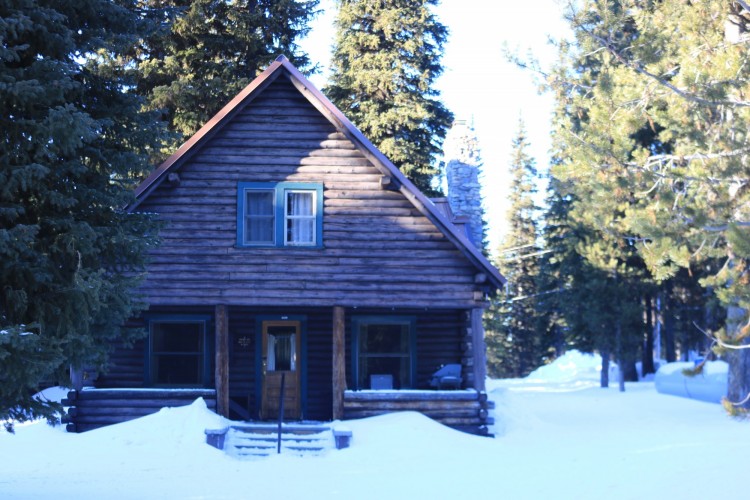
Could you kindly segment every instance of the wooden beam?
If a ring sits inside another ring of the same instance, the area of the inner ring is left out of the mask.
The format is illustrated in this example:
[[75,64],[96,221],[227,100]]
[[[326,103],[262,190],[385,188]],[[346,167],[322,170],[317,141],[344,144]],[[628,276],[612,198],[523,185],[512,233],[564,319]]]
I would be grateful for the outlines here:
[[225,305],[217,305],[215,308],[215,378],[217,413],[225,417],[229,418],[229,379],[228,375],[229,349],[228,314],[228,307]]
[[344,414],[344,391],[346,390],[345,325],[345,311],[343,307],[339,306],[334,306],[333,311],[333,346],[332,361],[333,365],[332,378],[333,399],[332,416],[334,420],[339,420],[343,418]]
[[483,308],[475,308],[471,310],[471,323],[474,364],[473,362],[474,384],[474,388],[479,391],[485,391],[486,365],[486,347],[484,339],[483,316]]

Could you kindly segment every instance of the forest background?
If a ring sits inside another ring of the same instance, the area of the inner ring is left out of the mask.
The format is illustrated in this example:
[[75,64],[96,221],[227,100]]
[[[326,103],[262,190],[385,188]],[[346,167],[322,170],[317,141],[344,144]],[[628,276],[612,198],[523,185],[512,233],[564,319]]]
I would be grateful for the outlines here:
[[[552,97],[554,106],[550,165],[538,167],[522,120],[513,136],[495,138],[511,143],[507,231],[494,258],[510,283],[487,312],[489,369],[492,376],[522,376],[570,348],[600,352],[604,361],[617,360],[624,380],[635,375],[636,360],[643,375],[653,371],[660,352],[666,360],[720,354],[731,362],[727,409],[742,411],[750,391],[747,260],[750,256],[748,188],[748,53],[750,8],[742,1],[583,0],[559,5],[571,37],[554,40],[556,62],[538,65],[532,57],[516,58]],[[158,243],[158,221],[152,215],[123,212],[137,182],[281,53],[307,74],[315,69],[314,60],[299,46],[319,8],[318,0],[59,0],[0,0],[0,278],[0,380],[0,419],[55,418],[56,407],[31,397],[44,381],[65,381],[69,367],[105,366],[112,339],[131,340],[144,333],[123,328],[126,319],[145,307],[131,295],[149,248]],[[455,115],[443,102],[436,82],[444,70],[441,58],[450,33],[435,12],[437,0],[338,1],[330,76],[323,90],[344,113],[426,193],[438,195],[442,143]],[[474,63],[480,79],[503,89],[503,81],[480,74],[487,64]],[[547,175],[545,193],[539,193],[539,171]],[[500,186],[485,184],[491,197]]]

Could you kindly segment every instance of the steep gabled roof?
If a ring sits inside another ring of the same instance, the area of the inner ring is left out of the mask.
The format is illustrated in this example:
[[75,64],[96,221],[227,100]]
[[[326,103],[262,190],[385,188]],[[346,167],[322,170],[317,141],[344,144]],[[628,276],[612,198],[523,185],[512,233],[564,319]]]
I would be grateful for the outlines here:
[[437,226],[480,271],[494,288],[501,288],[507,281],[499,272],[468,239],[465,232],[458,228],[387,158],[305,77],[283,56],[281,56],[264,71],[234,98],[136,188],[135,193],[136,200],[128,209],[133,210],[144,200],[167,178],[169,173],[174,172],[195,153],[238,112],[242,109],[282,74],[286,73],[294,85],[304,97],[344,135],[360,149],[366,158],[388,178],[394,186],[413,204],[415,208]]

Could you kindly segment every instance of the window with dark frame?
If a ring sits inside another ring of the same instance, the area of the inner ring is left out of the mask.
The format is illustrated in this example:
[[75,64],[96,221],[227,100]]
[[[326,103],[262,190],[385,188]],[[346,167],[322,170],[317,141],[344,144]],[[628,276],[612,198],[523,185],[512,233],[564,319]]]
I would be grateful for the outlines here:
[[203,386],[205,382],[205,358],[206,334],[205,321],[151,320],[150,325],[150,358],[149,362],[150,384],[156,386]]
[[408,318],[355,318],[353,323],[354,327],[355,361],[356,384],[358,389],[375,389],[382,388],[403,389],[412,388],[414,384],[413,377],[415,359],[414,330],[414,321]]

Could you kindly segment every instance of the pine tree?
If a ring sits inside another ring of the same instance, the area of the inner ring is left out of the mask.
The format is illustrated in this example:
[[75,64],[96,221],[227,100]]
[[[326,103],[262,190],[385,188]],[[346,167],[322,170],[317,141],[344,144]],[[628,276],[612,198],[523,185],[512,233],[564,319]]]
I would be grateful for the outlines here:
[[[582,2],[570,14],[570,24],[576,38],[574,46],[564,55],[566,70],[550,83],[563,95],[568,119],[558,128],[568,146],[567,178],[592,185],[590,206],[599,208],[612,199],[620,199],[616,219],[599,218],[598,226],[611,236],[630,238],[656,280],[668,280],[684,268],[692,271],[720,257],[727,262],[701,283],[712,288],[725,306],[738,308],[737,321],[727,329],[714,332],[717,341],[732,349],[750,341],[747,313],[750,302],[750,288],[744,278],[750,254],[747,207],[750,194],[745,183],[748,159],[747,136],[750,108],[745,98],[750,90],[750,68],[747,47],[750,14],[742,2],[708,0],[703,2],[619,0]],[[750,349],[739,349],[730,356],[730,400],[741,401],[750,391]]]
[[499,255],[498,266],[509,282],[504,294],[499,294],[489,313],[487,335],[488,357],[488,372],[495,377],[516,377],[525,376],[543,363],[549,354],[547,339],[538,335],[536,306],[538,296],[537,281],[539,277],[539,249],[537,219],[538,209],[534,200],[538,178],[535,162],[528,154],[529,145],[523,122],[519,122],[518,132],[512,143],[510,203],[507,233],[503,240]]
[[440,154],[442,142],[452,121],[452,115],[439,100],[439,93],[433,85],[443,70],[440,61],[443,46],[448,34],[447,29],[437,19],[430,9],[438,0],[340,0],[336,24],[337,32],[332,61],[332,80],[324,91],[336,106],[423,192],[433,195],[437,193],[432,181],[438,174],[437,159]]
[[139,306],[131,295],[148,246],[155,243],[154,224],[147,215],[128,214],[122,209],[132,198],[133,184],[149,170],[148,155],[158,147],[162,134],[153,117],[140,112],[142,101],[124,89],[132,87],[132,75],[115,61],[137,38],[141,20],[117,3],[104,0],[0,0],[0,146],[0,347],[3,381],[0,385],[0,420],[11,418],[21,421],[43,415],[54,422],[56,406],[33,400],[33,395],[43,381],[66,382],[68,367],[103,366],[110,343],[116,339],[127,341],[139,333],[123,330],[121,326]]
[[[540,270],[537,282],[538,295],[537,306],[538,321],[537,330],[552,339],[555,356],[561,356],[572,342],[572,334],[567,317],[581,309],[577,304],[569,303],[571,283],[576,272],[580,271],[582,259],[576,251],[577,235],[569,215],[574,199],[571,188],[551,174],[548,178],[545,208],[542,217],[542,238],[544,252],[540,255],[539,262]],[[577,346],[586,353],[593,350],[590,346]]]
[[309,31],[309,22],[315,14],[319,0],[240,0],[229,2],[222,0],[140,0],[134,7],[150,24],[151,30],[141,43],[134,45],[125,63],[136,64],[140,75],[136,89],[137,93],[147,98],[149,109],[159,110],[172,131],[177,132],[172,147],[193,134],[278,56],[285,55],[298,67],[304,70],[310,65],[309,57],[300,51],[297,41]]

